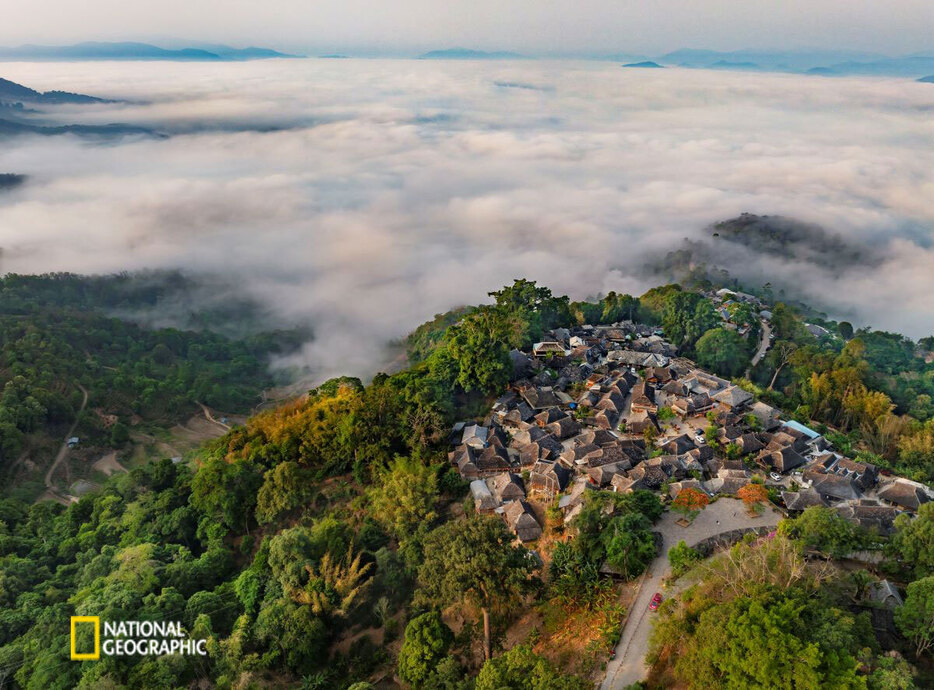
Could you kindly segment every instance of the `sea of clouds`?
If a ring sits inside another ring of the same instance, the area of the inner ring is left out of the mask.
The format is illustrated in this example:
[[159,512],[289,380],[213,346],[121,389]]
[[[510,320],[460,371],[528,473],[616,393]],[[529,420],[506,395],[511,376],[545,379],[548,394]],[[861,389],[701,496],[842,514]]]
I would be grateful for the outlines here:
[[320,373],[371,373],[384,363],[384,344],[451,306],[484,301],[487,291],[524,276],[578,299],[613,290],[638,294],[653,283],[639,270],[648,258],[710,233],[708,225],[742,213],[780,214],[820,225],[850,242],[868,245],[881,262],[841,273],[772,257],[730,269],[755,281],[786,284],[833,315],[919,337],[934,332],[934,86],[902,79],[840,78],[673,69],[624,69],[612,63],[523,61],[485,62],[394,60],[278,60],[243,63],[0,63],[0,76],[42,90],[60,89],[127,101],[115,104],[60,107],[46,114],[61,122],[141,124],[170,135],[166,138],[135,137],[102,144],[71,136],[14,138],[0,142],[0,172],[28,174],[28,184],[0,195],[0,272],[98,272],[178,267],[226,279],[233,289],[261,302],[281,324],[312,323],[317,335],[300,356]]

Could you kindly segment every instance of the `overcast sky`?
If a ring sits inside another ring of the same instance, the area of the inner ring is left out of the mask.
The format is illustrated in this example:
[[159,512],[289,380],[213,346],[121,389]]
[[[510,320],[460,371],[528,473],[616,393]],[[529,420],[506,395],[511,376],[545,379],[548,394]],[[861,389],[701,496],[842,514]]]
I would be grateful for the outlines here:
[[767,48],[822,48],[863,50],[899,54],[934,51],[934,2],[930,0],[574,0],[263,0],[163,0],[154,3],[135,0],[32,0],[5,3],[0,31],[0,44],[71,42],[82,40],[180,39],[266,45],[290,50],[399,53],[454,46],[488,49],[505,49],[534,53],[621,52],[654,54],[685,47],[722,49]]

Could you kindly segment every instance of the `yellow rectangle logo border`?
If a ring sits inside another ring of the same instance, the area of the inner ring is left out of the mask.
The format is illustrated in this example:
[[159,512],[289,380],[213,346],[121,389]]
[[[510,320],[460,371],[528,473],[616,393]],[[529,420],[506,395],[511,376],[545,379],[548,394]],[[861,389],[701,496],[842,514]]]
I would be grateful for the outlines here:
[[[100,618],[97,616],[72,616],[70,626],[70,654],[71,660],[99,660],[100,656]],[[76,623],[92,623],[94,626],[94,653],[76,653]]]

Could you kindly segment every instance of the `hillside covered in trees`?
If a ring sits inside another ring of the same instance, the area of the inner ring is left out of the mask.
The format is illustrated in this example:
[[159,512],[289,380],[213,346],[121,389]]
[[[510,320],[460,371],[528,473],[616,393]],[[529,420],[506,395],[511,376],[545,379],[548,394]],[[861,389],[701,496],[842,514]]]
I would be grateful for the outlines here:
[[[637,297],[612,293],[595,302],[573,302],[531,282],[520,280],[490,295],[495,303],[437,316],[408,339],[411,366],[395,375],[377,374],[367,386],[354,377],[334,378],[293,402],[258,413],[184,462],[158,461],[120,474],[70,507],[8,495],[0,503],[0,683],[25,688],[363,688],[384,687],[562,690],[589,687],[619,635],[620,590],[640,575],[655,555],[651,530],[665,508],[656,493],[588,491],[582,510],[566,525],[556,505],[547,510],[544,536],[532,551],[517,543],[499,517],[478,515],[464,481],[445,456],[453,422],[484,417],[513,376],[512,350],[536,343],[553,327],[632,320],[657,325],[682,353],[847,443],[854,453],[928,482],[934,480],[933,370],[920,354],[925,347],[899,337],[824,321],[828,335],[814,338],[794,309],[777,303],[771,311],[777,341],[760,364],[749,369],[758,334],[756,313],[730,315],[750,328],[746,338],[725,327],[702,291],[669,284]],[[931,681],[934,601],[934,513],[928,505],[884,539],[819,510],[785,521],[770,539],[749,541],[710,561],[684,556],[697,584],[663,604],[652,649],[656,682],[692,687],[804,687],[913,688]],[[7,306],[3,357],[12,404],[3,408],[13,440],[46,422],[51,408],[66,422],[74,412],[73,387],[80,382],[124,414],[167,415],[196,400],[223,407],[246,403],[266,381],[260,358],[279,338],[233,341],[202,331],[149,330],[95,313],[35,290],[22,288],[16,278],[0,294]],[[178,620],[209,649],[206,657],[110,657],[78,663],[67,659],[71,615],[97,615],[110,620]],[[874,637],[866,616],[849,610],[859,591],[884,573],[906,584],[909,607],[897,617],[900,638],[885,648]],[[874,574],[846,574],[832,560],[863,546],[882,549]],[[587,641],[578,655],[562,651],[582,631]],[[816,549],[831,562],[815,563],[808,554]],[[618,579],[600,575],[608,562]],[[531,610],[536,624],[517,624]]]
[[[125,275],[89,278],[60,274],[44,276],[8,275],[0,280],[0,474],[17,484],[32,479],[23,459],[44,470],[65,433],[73,424],[85,447],[121,448],[127,444],[131,428],[164,429],[198,411],[198,402],[224,411],[249,413],[260,400],[259,391],[274,384],[268,365],[269,355],[294,349],[302,342],[302,332],[268,332],[240,338],[218,334],[213,325],[234,313],[246,320],[251,316],[248,305],[186,311],[184,298],[200,288],[178,274]],[[172,318],[183,316],[187,328],[149,327],[145,321],[167,313]],[[88,403],[82,412],[82,389],[88,391]]]

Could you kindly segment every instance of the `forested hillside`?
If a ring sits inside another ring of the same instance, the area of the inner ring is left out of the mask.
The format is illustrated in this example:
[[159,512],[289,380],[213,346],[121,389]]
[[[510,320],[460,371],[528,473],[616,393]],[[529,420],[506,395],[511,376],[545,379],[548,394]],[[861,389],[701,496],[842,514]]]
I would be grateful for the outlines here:
[[[0,473],[15,479],[24,475],[21,458],[28,455],[35,466],[47,465],[66,430],[77,421],[76,432],[85,445],[119,449],[129,441],[129,430],[137,426],[167,427],[198,411],[197,402],[226,411],[248,413],[260,401],[259,392],[273,384],[268,365],[269,355],[294,349],[301,341],[301,333],[271,332],[235,339],[205,329],[153,328],[129,319],[131,312],[143,320],[181,303],[179,298],[197,287],[176,274],[87,278],[70,275],[30,276],[7,275],[0,282]],[[223,312],[190,312],[189,320],[209,327]],[[83,398],[82,387],[89,392],[86,409],[79,415]]]
[[[0,502],[0,683],[25,688],[363,688],[385,687],[561,690],[591,687],[619,634],[622,595],[656,555],[651,530],[665,508],[656,493],[588,490],[579,514],[566,525],[556,502],[546,510],[544,534],[532,551],[517,543],[499,516],[478,515],[462,478],[445,457],[452,422],[484,418],[512,376],[510,349],[526,347],[555,327],[633,319],[655,324],[685,353],[804,418],[825,424],[862,455],[931,481],[934,455],[931,411],[899,409],[884,393],[906,374],[877,334],[856,332],[828,322],[829,337],[813,338],[792,309],[775,305],[776,344],[750,380],[742,379],[757,339],[723,327],[708,296],[673,284],[637,297],[611,294],[594,303],[572,302],[526,280],[490,294],[496,303],[437,317],[410,338],[412,366],[401,373],[376,376],[367,386],[350,376],[329,381],[299,400],[260,413],[203,448],[190,463],[155,462],[119,475],[72,506],[7,498]],[[850,612],[848,601],[881,572],[908,584],[908,599],[918,610],[931,611],[934,570],[931,506],[899,521],[891,539],[865,532],[818,510],[782,524],[776,537],[740,545],[725,560],[701,563],[697,586],[663,606],[653,649],[656,677],[691,687],[767,687],[800,678],[804,687],[911,688],[931,677],[930,622],[906,613],[898,623],[903,637],[887,649],[874,639],[866,616]],[[55,303],[51,295],[4,319],[28,321],[22,336],[6,340],[4,372],[23,377],[24,394],[10,410],[32,410],[33,424],[46,422],[52,408],[66,421],[75,408],[71,386],[80,382],[122,414],[164,415],[198,399],[220,406],[248,402],[249,388],[265,382],[260,358],[272,341],[228,341],[206,333],[148,330]],[[94,614],[110,620],[179,620],[208,647],[208,657],[105,657],[98,661],[70,662],[68,618]],[[805,553],[821,549],[829,559],[862,547],[885,550],[874,575],[848,576],[831,564],[805,566]],[[929,380],[931,370],[911,343],[908,364],[913,382]],[[701,556],[684,553],[688,570]],[[723,347],[733,348],[732,358],[718,358]],[[608,563],[616,579],[600,574]]]

